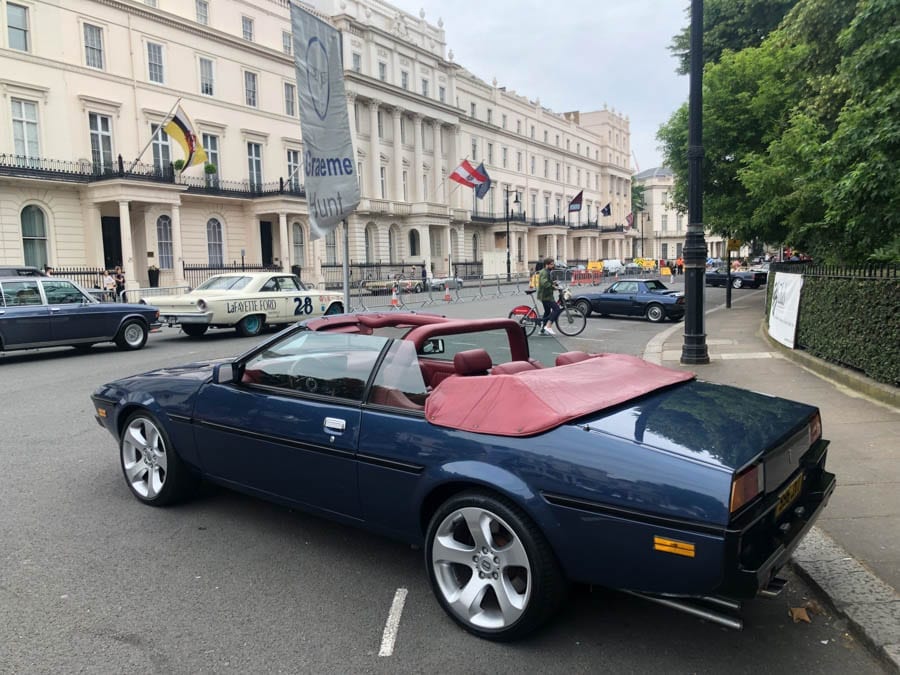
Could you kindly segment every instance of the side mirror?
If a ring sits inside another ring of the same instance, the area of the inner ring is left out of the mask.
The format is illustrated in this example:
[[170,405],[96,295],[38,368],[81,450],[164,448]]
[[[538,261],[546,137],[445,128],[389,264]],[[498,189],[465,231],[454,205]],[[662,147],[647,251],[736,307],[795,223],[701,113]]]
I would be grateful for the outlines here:
[[214,383],[221,384],[235,383],[237,371],[237,366],[232,362],[219,364],[214,367],[212,379]]
[[439,338],[432,338],[427,340],[423,343],[421,353],[426,355],[441,354],[445,351],[444,341]]

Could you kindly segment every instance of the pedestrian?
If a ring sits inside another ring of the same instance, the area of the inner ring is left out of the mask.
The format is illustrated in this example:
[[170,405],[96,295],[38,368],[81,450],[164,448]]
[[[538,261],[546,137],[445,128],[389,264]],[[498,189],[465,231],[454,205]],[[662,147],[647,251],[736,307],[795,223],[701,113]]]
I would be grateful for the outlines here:
[[551,329],[550,325],[556,322],[560,311],[559,306],[555,300],[554,290],[557,288],[552,279],[552,272],[555,266],[555,260],[551,257],[544,258],[544,265],[539,274],[538,278],[537,299],[542,302],[544,309],[544,313],[542,317],[542,326],[540,332],[542,334],[554,335],[555,331]]
[[425,265],[424,264],[422,265],[421,276],[423,287],[427,282],[427,273]]
[[103,279],[103,289],[111,293],[114,293],[116,288],[116,283],[115,278],[111,270],[107,270]]
[[114,277],[115,285],[115,292],[118,298],[124,291],[125,289],[125,278],[124,273],[121,266],[116,266],[115,271]]
[[676,266],[677,272],[679,275],[683,275],[683,258],[679,256],[676,261]]
[[54,268],[48,265],[45,265],[45,274],[48,276],[53,276],[53,270]]

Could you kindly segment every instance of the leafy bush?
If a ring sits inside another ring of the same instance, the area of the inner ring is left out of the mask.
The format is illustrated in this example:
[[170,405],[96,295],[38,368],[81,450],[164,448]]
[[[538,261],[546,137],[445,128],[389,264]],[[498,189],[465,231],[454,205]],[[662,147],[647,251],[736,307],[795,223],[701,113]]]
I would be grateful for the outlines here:
[[895,386],[900,386],[900,278],[868,279],[805,276],[801,297],[798,325],[797,342],[812,355],[859,370],[873,379]]

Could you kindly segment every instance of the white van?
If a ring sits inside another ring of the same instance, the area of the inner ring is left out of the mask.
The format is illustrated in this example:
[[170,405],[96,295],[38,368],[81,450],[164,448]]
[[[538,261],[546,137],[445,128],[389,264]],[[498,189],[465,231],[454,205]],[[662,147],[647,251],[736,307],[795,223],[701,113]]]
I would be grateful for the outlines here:
[[603,260],[603,274],[608,276],[625,273],[625,265],[620,260],[614,259],[609,259],[607,260]]

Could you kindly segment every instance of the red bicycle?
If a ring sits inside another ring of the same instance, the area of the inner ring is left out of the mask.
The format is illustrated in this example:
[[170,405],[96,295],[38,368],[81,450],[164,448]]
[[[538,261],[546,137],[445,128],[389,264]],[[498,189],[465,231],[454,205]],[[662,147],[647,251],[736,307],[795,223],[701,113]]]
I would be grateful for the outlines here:
[[[557,302],[560,308],[560,313],[555,323],[562,334],[570,337],[577,336],[586,328],[586,318],[583,312],[569,302],[570,294],[568,288],[559,288]],[[543,310],[539,309],[535,296],[536,289],[528,289],[524,292],[532,299],[532,306],[522,305],[515,307],[507,317],[518,321],[527,336],[531,336],[542,323]]]

